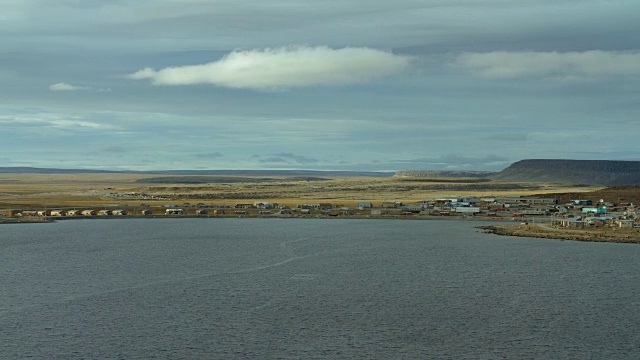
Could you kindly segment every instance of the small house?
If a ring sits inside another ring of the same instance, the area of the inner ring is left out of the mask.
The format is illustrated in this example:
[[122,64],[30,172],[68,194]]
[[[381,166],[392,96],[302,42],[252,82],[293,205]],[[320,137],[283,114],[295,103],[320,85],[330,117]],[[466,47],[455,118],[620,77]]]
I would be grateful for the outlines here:
[[166,209],[165,214],[168,215],[184,215],[185,213],[183,209],[179,208],[174,208],[170,209]]
[[553,221],[553,224],[561,227],[568,228],[582,228],[586,227],[586,223],[583,220],[575,218],[561,218],[563,219],[558,219]]
[[451,197],[449,198],[439,198],[435,200],[435,202],[437,205],[441,205],[446,203],[455,202],[459,202],[463,199],[456,197]]
[[526,206],[547,205],[554,205],[558,203],[558,200],[554,198],[544,198],[521,196],[503,196],[501,197],[496,197],[495,202],[500,204],[504,204],[517,205],[517,204]]
[[297,207],[299,209],[318,209],[320,208],[320,204],[298,204]]
[[634,224],[634,221],[632,220],[618,220],[617,223],[618,227],[623,228],[632,228]]
[[250,209],[254,207],[253,204],[245,203],[239,203],[235,204],[234,208],[239,209]]
[[84,216],[93,216],[97,215],[97,212],[95,210],[87,209],[88,210],[84,210],[80,213]]
[[17,216],[21,212],[18,210],[12,210],[9,209],[5,210],[0,210],[0,216],[12,217]]
[[112,215],[112,211],[110,210],[104,209],[106,210],[100,210],[98,211],[98,215],[103,216],[108,216]]
[[406,205],[402,208],[403,212],[414,213],[419,213],[423,210],[422,206],[418,205]]
[[593,205],[593,201],[591,200],[570,200],[570,204],[572,205],[585,206],[591,206]]
[[254,202],[253,206],[256,208],[266,209],[270,209],[274,208],[275,205],[269,202],[257,201],[258,202]]
[[469,203],[470,205],[474,205],[481,202],[480,198],[474,197],[465,197],[461,199],[461,202]]
[[454,212],[458,213],[469,214],[474,215],[472,214],[480,213],[480,208],[478,207],[456,207],[452,208]]
[[589,213],[596,214],[606,214],[607,212],[607,208],[605,207],[583,207],[582,209],[582,213],[585,214],[591,214]]
[[119,209],[117,210],[113,210],[112,214],[116,216],[123,216],[127,215],[127,214],[126,210]]
[[391,208],[386,208],[382,209],[372,209],[371,211],[371,215],[374,216],[381,216],[400,215],[401,213],[401,209]]

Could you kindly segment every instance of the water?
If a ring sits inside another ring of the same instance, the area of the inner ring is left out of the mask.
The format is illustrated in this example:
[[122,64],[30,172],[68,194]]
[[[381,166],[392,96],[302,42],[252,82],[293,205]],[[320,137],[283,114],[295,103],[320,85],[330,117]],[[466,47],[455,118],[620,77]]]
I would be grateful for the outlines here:
[[587,243],[554,240],[501,237],[484,233],[472,227],[478,223],[452,221],[249,219],[117,219],[65,221],[51,224],[0,225],[0,359],[37,358],[68,358],[311,359],[504,359],[551,358],[602,359],[640,358],[640,245]]

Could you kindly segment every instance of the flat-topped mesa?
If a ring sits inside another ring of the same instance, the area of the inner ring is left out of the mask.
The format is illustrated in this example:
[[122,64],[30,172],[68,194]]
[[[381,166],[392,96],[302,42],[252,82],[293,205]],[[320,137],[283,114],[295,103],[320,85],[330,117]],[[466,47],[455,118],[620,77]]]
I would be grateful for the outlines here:
[[413,170],[409,171],[399,171],[395,173],[394,177],[417,178],[485,178],[497,173],[486,171],[476,171],[454,170]]
[[489,177],[496,180],[531,182],[543,182],[567,184],[602,185],[640,185],[640,161],[587,160],[536,159],[517,161],[504,170]]

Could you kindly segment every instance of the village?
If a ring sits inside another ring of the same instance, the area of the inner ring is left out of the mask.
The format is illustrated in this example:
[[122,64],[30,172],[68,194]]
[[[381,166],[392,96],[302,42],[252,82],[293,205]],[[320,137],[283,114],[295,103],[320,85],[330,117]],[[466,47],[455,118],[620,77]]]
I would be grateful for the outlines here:
[[636,206],[632,203],[623,202],[617,203],[602,200],[578,199],[560,204],[557,198],[547,197],[519,196],[481,197],[459,197],[453,196],[409,203],[401,201],[358,201],[349,206],[329,202],[286,204],[263,201],[229,204],[188,203],[188,202],[151,205],[144,203],[138,205],[124,204],[103,205],[96,207],[55,209],[8,209],[0,210],[0,217],[19,219],[29,218],[56,219],[121,217],[293,217],[400,218],[424,219],[429,218],[459,218],[495,221],[516,221],[522,223],[546,223],[555,227],[568,228],[618,227],[625,228],[640,227],[640,219],[636,214]]

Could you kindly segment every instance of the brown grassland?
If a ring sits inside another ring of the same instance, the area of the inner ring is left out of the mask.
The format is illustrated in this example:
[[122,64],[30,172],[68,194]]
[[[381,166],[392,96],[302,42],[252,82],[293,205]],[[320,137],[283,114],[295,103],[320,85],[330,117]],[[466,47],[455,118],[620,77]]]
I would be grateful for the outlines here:
[[139,206],[144,203],[154,207],[169,204],[196,203],[221,204],[252,203],[256,201],[264,201],[292,206],[302,203],[328,202],[345,206],[355,206],[358,201],[401,201],[408,204],[449,196],[491,196],[563,193],[580,193],[601,189],[597,187],[581,187],[552,184],[541,184],[462,179],[411,179],[391,177],[383,178],[354,177],[344,178],[337,177],[307,180],[273,177],[268,180],[247,177],[245,181],[236,177],[225,183],[225,176],[217,176],[212,180],[212,176],[202,177],[202,183],[193,183],[199,176],[188,176],[189,183],[183,183],[180,176],[174,176],[164,182],[157,182],[158,175],[138,174],[107,173],[100,174],[0,174],[0,208],[5,209],[17,208],[22,209],[84,207],[98,207],[110,205]]
[[[227,205],[232,207],[238,203],[251,203],[258,201],[283,204],[291,207],[306,203],[328,203],[353,208],[361,201],[371,201],[378,207],[382,201],[400,201],[406,204],[416,204],[423,201],[446,197],[542,196],[557,198],[563,203],[570,199],[579,198],[596,200],[602,198],[611,202],[629,202],[640,203],[640,186],[609,187],[575,186],[554,184],[495,181],[483,179],[435,179],[390,177],[382,178],[356,177],[330,177],[302,179],[298,178],[276,177],[263,178],[230,176],[163,176],[148,174],[103,173],[105,174],[0,174],[0,209],[26,210],[59,209],[85,209],[114,208],[127,209],[130,213],[143,207],[152,209],[154,214],[164,214],[164,205],[205,204],[214,206]],[[593,241],[622,242],[640,242],[640,229],[616,230],[597,229],[577,230],[552,229],[548,227],[513,225],[484,227],[490,232],[502,235]],[[18,219],[0,218],[0,222],[35,222],[48,220],[36,217]]]
[[604,227],[577,229],[556,228],[546,225],[521,224],[517,225],[482,226],[480,228],[494,234],[507,236],[544,238],[569,240],[591,242],[607,242],[630,243],[640,243],[640,229],[636,228],[626,228]]

